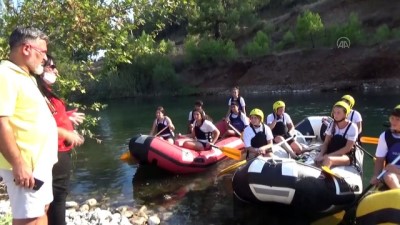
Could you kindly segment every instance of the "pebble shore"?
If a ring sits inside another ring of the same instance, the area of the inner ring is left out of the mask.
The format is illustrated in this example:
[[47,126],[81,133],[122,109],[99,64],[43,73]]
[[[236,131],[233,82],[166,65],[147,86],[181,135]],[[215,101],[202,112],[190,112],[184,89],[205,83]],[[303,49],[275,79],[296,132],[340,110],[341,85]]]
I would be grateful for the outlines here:
[[[81,205],[74,201],[68,201],[66,204],[67,208],[66,213],[66,217],[67,225],[156,225],[161,223],[159,216],[151,210],[150,210],[145,206],[141,206],[141,208],[135,208],[128,206],[122,206],[115,208],[111,208],[105,205],[99,204],[96,199],[92,198],[87,200],[83,203]],[[0,183],[0,224],[11,225],[11,207],[5,190],[5,186]]]

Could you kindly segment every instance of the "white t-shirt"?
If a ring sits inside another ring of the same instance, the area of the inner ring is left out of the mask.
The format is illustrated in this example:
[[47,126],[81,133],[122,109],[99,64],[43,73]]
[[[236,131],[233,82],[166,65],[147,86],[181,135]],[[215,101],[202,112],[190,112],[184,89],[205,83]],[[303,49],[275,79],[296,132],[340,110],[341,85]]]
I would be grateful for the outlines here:
[[[386,157],[388,150],[388,149],[385,137],[385,132],[384,132],[380,135],[379,139],[375,155],[377,157]],[[400,134],[391,133],[394,138],[400,139]]]
[[[279,122],[284,121],[285,125],[290,124],[292,124],[293,123],[290,116],[286,113],[285,113],[282,115],[284,116],[277,120],[277,122]],[[272,113],[267,116],[267,122],[266,120],[267,125],[273,124],[271,123],[274,121],[275,117],[273,113]]]
[[[352,141],[356,142],[358,135],[358,130],[357,126],[353,123],[351,123],[349,128],[345,136],[346,139]],[[344,129],[339,129],[339,128],[336,124],[337,123],[331,122],[325,132],[326,135],[333,136],[331,132],[332,132],[332,125],[335,124],[335,132],[334,135],[335,135],[339,134],[343,136],[348,126],[348,125],[343,128]]]
[[[249,125],[249,121],[246,115],[242,112],[240,114],[240,118],[243,122],[245,126],[248,126]],[[234,118],[234,119],[238,117],[238,115],[232,113],[231,112],[230,117]]]
[[[241,106],[244,107],[245,107],[245,101],[243,97],[239,96],[239,101]],[[232,105],[231,104],[232,97],[230,97],[228,101],[228,106]]]
[[[205,133],[210,133],[216,130],[217,130],[217,128],[212,122],[208,120],[204,120],[203,124],[200,126],[200,130]],[[205,142],[209,141],[207,140],[197,139],[199,140],[198,141]],[[195,127],[196,121],[194,121],[192,125],[194,126],[192,127]]]
[[256,132],[256,134],[253,130],[251,126],[247,126],[245,129],[243,133],[243,138],[245,147],[251,147],[251,140],[258,132],[262,131],[263,127],[265,127],[264,133],[265,133],[267,141],[273,140],[273,137],[271,129],[267,126],[267,125],[263,124],[259,127],[258,128],[254,128]]
[[[362,122],[362,118],[360,113],[359,112],[355,110],[351,110],[348,116],[347,115],[347,119],[354,123]],[[352,119],[350,118],[353,117]]]

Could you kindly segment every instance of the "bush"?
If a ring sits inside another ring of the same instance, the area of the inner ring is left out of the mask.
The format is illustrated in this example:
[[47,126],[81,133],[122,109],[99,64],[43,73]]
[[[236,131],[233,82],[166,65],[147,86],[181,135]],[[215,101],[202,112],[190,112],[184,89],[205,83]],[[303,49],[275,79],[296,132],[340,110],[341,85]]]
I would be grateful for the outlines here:
[[281,41],[277,44],[276,48],[278,51],[283,50],[295,44],[295,37],[291,31],[289,29],[284,35]]
[[336,39],[337,39],[341,37],[346,37],[351,41],[351,45],[356,44],[360,44],[364,42],[365,42],[365,37],[362,29],[362,25],[360,21],[359,20],[357,15],[351,12],[348,22],[343,25],[336,28],[335,33]]
[[186,52],[188,62],[198,62],[221,61],[223,60],[230,61],[237,58],[238,54],[237,50],[233,41],[229,40],[225,41],[220,39],[217,40],[209,38],[205,38],[199,40],[193,37],[189,37],[189,38],[185,40],[185,54]]
[[306,10],[303,14],[298,16],[296,26],[296,36],[298,40],[300,43],[304,42],[309,39],[310,39],[313,49],[315,46],[315,39],[318,34],[323,30],[324,26],[321,19],[319,14]]
[[396,39],[400,39],[400,27],[392,29],[392,36]]
[[377,43],[379,43],[389,39],[391,36],[391,31],[389,27],[385,24],[382,25],[378,27],[374,36],[374,41]]
[[247,43],[244,47],[244,51],[245,55],[250,56],[259,56],[267,54],[269,52],[270,44],[270,40],[268,36],[264,32],[260,31],[258,31],[256,35],[251,42]]

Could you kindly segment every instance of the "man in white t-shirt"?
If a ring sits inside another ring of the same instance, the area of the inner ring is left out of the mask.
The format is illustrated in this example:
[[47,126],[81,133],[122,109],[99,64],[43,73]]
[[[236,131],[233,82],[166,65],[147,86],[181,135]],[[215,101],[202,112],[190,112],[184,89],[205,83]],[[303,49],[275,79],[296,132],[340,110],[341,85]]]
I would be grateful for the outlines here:
[[290,116],[285,111],[286,107],[284,101],[278,100],[273,105],[273,113],[269,114],[267,118],[267,125],[271,128],[274,138],[274,143],[279,143],[283,141],[282,147],[294,158],[297,158],[297,155],[301,154],[302,150],[302,147],[294,138],[286,142],[284,140],[289,138],[295,134],[295,127],[292,121]]
[[250,125],[245,128],[243,134],[243,139],[245,147],[247,152],[246,158],[253,158],[260,154],[269,157],[273,157],[272,150],[272,145],[273,137],[271,129],[263,123],[264,119],[264,115],[261,109],[256,108],[251,111],[249,115],[250,119]]
[[357,139],[358,134],[358,130],[355,124],[351,122],[347,119],[347,115],[350,111],[350,107],[347,103],[343,101],[339,101],[333,106],[332,113],[334,120],[327,129],[325,133],[326,136],[320,152],[315,160],[316,164],[329,167],[336,165],[337,166],[346,166],[351,164],[356,165],[355,151],[354,146]]
[[400,188],[400,161],[391,166],[391,164],[400,154],[400,105],[397,105],[393,110],[389,118],[390,124],[390,129],[387,130],[380,135],[375,155],[376,157],[373,176],[371,179],[370,183],[375,185],[379,182],[377,178],[384,168],[387,171],[383,178],[387,186],[392,189]]

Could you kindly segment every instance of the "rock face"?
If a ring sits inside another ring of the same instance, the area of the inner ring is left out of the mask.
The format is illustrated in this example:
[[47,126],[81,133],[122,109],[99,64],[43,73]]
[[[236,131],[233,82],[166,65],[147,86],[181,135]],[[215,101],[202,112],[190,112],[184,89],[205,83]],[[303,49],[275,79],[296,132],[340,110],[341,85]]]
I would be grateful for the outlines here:
[[196,66],[189,68],[181,73],[184,80],[198,88],[203,92],[208,93],[217,93],[223,91],[227,91],[230,87],[238,85],[241,89],[241,93],[279,91],[310,90],[318,91],[341,90],[358,90],[368,88],[391,87],[400,88],[400,77],[397,75],[400,70],[400,54],[398,54],[400,47],[400,40],[388,42],[384,44],[370,47],[360,46],[354,46],[345,49],[331,48],[302,50],[298,50],[279,54],[274,54],[268,55],[251,60],[238,60],[234,62]]

